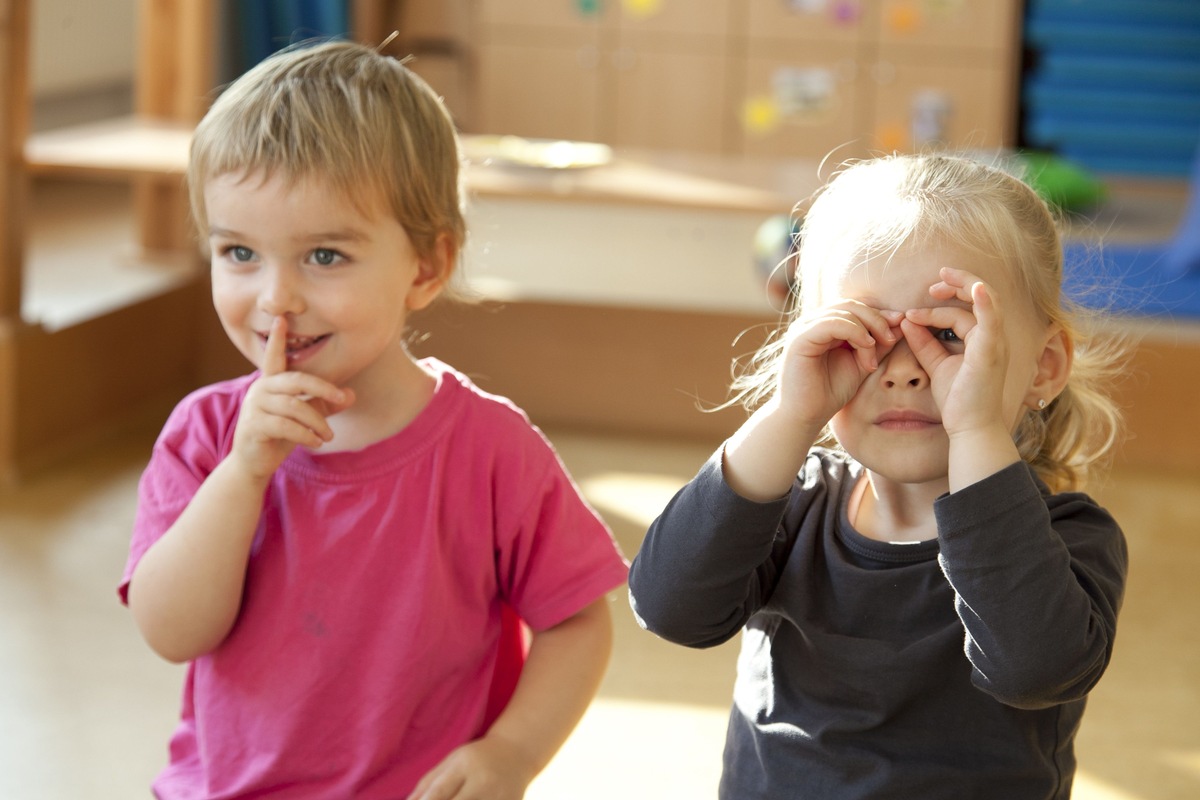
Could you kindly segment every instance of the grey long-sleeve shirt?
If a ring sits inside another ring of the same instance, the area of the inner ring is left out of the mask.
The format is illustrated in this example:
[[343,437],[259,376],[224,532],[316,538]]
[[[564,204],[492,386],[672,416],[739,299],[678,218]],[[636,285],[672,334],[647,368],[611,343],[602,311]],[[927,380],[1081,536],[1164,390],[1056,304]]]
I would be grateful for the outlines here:
[[656,519],[631,569],[630,596],[636,616],[649,631],[693,648],[715,645],[743,632],[721,787],[722,799],[807,798],[1067,800],[1075,767],[1073,744],[1088,693],[1109,663],[1127,566],[1124,536],[1109,514],[1083,493],[1052,494],[1023,463],[935,502],[937,538],[917,544],[889,544],[865,538],[849,525],[846,500],[862,468],[842,453],[816,449],[786,499],[760,504],[739,497],[722,479],[719,451]]

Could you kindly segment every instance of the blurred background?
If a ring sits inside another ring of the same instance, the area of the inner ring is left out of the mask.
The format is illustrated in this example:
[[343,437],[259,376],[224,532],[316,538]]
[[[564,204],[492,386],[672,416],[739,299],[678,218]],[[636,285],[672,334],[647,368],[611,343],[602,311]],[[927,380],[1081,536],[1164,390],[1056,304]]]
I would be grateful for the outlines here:
[[[1129,375],[1113,389],[1126,408],[1128,436],[1108,476],[1091,489],[1126,525],[1134,560],[1116,659],[1085,717],[1076,798],[1134,800],[1200,797],[1200,648],[1190,630],[1200,602],[1192,571],[1200,561],[1200,419],[1193,400],[1200,390],[1200,4],[1184,0],[299,0],[0,0],[0,599],[0,798],[145,797],[176,713],[181,672],[151,655],[114,596],[132,519],[136,479],[167,411],[191,388],[247,370],[216,324],[181,185],[189,132],[222,86],[275,49],[314,37],[347,35],[405,57],[444,97],[464,137],[471,232],[459,279],[477,304],[439,304],[415,320],[414,351],[440,357],[522,405],[548,433],[631,557],[655,513],[743,417],[739,411],[703,412],[724,399],[732,360],[752,352],[779,316],[790,234],[809,197],[840,161],[884,152],[940,149],[977,154],[1020,171],[1063,213],[1070,292],[1080,301],[1116,312],[1099,332],[1136,338]],[[618,650],[599,701],[531,797],[713,797],[732,680],[734,646],[693,654],[638,632],[617,592]]]

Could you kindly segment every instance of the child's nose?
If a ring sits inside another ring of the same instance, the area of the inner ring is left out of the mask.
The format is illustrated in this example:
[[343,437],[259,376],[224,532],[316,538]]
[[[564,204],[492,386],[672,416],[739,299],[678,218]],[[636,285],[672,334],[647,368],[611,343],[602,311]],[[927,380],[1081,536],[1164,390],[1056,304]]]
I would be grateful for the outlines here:
[[925,388],[928,383],[928,376],[920,364],[906,341],[901,339],[884,359],[881,364],[881,379],[887,388],[911,388],[918,389]]
[[258,306],[261,311],[270,316],[281,316],[300,313],[304,306],[303,294],[295,277],[290,270],[272,267],[265,270],[264,281],[259,293]]

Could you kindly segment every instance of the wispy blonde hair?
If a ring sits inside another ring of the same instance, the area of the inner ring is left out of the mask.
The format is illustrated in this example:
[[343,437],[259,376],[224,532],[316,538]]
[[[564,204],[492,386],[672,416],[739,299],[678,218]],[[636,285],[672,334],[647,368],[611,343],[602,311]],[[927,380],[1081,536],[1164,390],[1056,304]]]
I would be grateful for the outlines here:
[[281,176],[290,182],[318,176],[353,202],[362,202],[375,190],[410,237],[419,258],[432,257],[438,237],[447,233],[457,253],[465,241],[460,147],[454,125],[441,100],[422,79],[397,60],[368,47],[345,41],[300,44],[271,56],[240,77],[219,96],[196,129],[192,142],[187,176],[192,210],[201,238],[208,234],[203,192],[208,181],[226,174]]
[[937,240],[998,259],[1011,268],[1015,283],[1041,318],[1063,330],[1074,351],[1073,367],[1065,390],[1043,410],[1025,412],[1013,436],[1022,457],[1057,491],[1081,487],[1090,469],[1110,455],[1121,430],[1121,411],[1106,391],[1125,364],[1126,345],[1119,338],[1099,334],[1099,315],[1076,304],[1063,295],[1063,256],[1058,221],[1050,207],[1026,182],[1004,169],[959,156],[929,154],[889,156],[847,164],[825,185],[804,215],[797,237],[796,287],[781,325],[733,379],[733,401],[754,408],[774,393],[785,328],[791,321],[820,302],[823,278],[832,270],[895,251],[904,245]]

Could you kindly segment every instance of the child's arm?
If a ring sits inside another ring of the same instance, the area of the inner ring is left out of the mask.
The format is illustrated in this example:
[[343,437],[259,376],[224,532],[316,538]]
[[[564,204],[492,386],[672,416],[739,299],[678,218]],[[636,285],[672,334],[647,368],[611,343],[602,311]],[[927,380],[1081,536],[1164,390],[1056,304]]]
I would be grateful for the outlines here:
[[833,415],[852,399],[862,383],[895,344],[902,313],[879,310],[854,301],[842,301],[792,324],[786,334],[787,340],[781,360],[776,393],[729,439],[724,452],[724,476],[730,487],[745,498],[761,502],[777,499],[788,492],[808,453]]
[[[327,382],[299,372],[286,372],[286,323],[279,317],[268,339],[262,375],[251,387],[241,409],[231,452],[207,477],[176,522],[145,553],[131,576],[127,600],[133,617],[147,643],[166,660],[185,662],[214,649],[229,633],[240,609],[247,560],[262,508],[264,492],[275,470],[296,445],[318,446],[333,436],[324,416],[344,407],[350,398]],[[321,411],[303,397],[324,399],[325,408]]]
[[964,648],[972,669],[972,683],[1002,702],[1018,708],[1039,708],[1083,698],[1099,680],[1111,658],[1129,560],[1123,534],[1111,515],[1083,494],[1043,494],[1027,464],[1015,464],[988,479],[938,499],[934,506],[939,532],[939,562],[956,595],[955,607],[965,629]]
[[144,555],[129,580],[128,603],[134,619],[144,639],[161,657],[176,663],[188,661],[215,648],[228,634],[240,609],[246,565],[259,518],[266,482],[246,473],[236,459],[226,458],[207,478],[177,521]]
[[534,777],[549,763],[579,721],[597,691],[612,649],[612,625],[606,598],[601,598],[555,627],[533,634],[531,648],[512,699],[484,737],[458,748],[424,776],[410,796],[410,800],[444,800],[476,798],[491,800],[519,800]]

